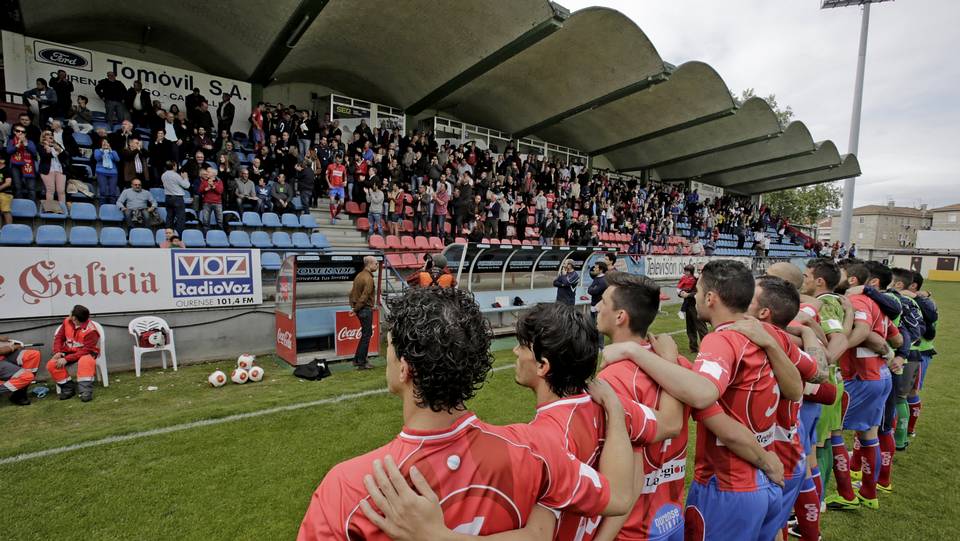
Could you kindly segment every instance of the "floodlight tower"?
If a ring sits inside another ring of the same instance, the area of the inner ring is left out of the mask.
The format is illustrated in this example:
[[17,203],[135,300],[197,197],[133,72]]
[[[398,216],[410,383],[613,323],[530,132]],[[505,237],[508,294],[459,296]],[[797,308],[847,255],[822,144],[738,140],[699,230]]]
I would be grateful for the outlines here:
[[[864,72],[871,3],[872,4],[891,0],[822,0],[821,9],[829,9],[857,5],[862,6],[862,13],[857,70],[848,147],[848,153],[857,155],[861,118]],[[844,182],[840,236],[839,241],[848,246],[850,245],[853,203],[855,188],[855,178],[846,178]]]

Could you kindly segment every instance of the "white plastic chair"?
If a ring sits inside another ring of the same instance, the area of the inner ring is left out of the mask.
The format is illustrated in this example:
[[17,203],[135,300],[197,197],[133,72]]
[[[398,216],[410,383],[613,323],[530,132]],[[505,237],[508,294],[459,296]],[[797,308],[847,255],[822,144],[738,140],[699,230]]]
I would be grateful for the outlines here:
[[[178,370],[177,360],[174,341],[173,331],[165,321],[159,317],[149,316],[137,317],[129,323],[128,328],[129,332],[134,338],[134,350],[135,372],[137,377],[140,377],[141,367],[141,357],[143,353],[155,352],[159,351],[162,357],[163,369],[167,369],[167,351],[169,351],[172,358],[172,364],[174,372]],[[165,331],[168,339],[167,344],[157,347],[143,348],[139,346],[139,337],[141,333],[154,329],[161,329]]]
[[[99,374],[102,383],[104,387],[109,387],[109,379],[107,365],[107,361],[105,341],[105,332],[102,326],[93,320],[93,324],[99,335],[99,340],[98,344],[99,354],[96,360],[96,368]],[[62,323],[57,329],[55,333],[59,333],[62,327]],[[59,385],[57,385],[57,392],[59,395]]]

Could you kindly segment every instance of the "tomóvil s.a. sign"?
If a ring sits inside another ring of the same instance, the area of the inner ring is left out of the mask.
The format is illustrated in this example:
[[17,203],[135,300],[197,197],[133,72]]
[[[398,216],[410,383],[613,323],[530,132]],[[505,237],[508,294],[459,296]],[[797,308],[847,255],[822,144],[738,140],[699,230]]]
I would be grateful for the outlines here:
[[62,316],[77,304],[85,305],[94,313],[203,308],[260,304],[262,300],[259,250],[76,249],[68,248],[7,248],[0,262],[0,319],[53,316]]

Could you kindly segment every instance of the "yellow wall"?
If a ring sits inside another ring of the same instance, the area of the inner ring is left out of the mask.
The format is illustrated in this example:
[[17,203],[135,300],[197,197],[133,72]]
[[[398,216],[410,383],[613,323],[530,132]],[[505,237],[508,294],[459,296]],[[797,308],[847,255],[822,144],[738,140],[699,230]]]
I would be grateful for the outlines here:
[[943,281],[960,282],[960,271],[945,271],[932,269],[928,271],[928,279],[934,281]]

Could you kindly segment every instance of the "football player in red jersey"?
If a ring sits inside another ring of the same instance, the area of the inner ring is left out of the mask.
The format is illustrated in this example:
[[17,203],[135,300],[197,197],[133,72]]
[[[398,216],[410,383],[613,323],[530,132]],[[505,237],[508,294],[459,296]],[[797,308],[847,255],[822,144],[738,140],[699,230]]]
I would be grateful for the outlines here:
[[[648,277],[621,273],[607,273],[608,288],[598,306],[598,328],[614,342],[604,350],[605,365],[598,376],[611,384],[623,400],[634,400],[655,408],[664,398],[673,398],[661,389],[660,385],[638,366],[638,356],[644,356],[681,366],[687,371],[693,366],[677,353],[677,346],[668,335],[652,336],[647,333],[659,310],[659,286]],[[685,411],[683,425],[678,436],[661,445],[635,448],[638,501],[628,518],[614,517],[603,520],[597,540],[617,539],[627,541],[652,539],[661,540],[683,539],[684,531],[682,505],[685,471],[687,434]],[[728,417],[714,404],[703,416],[703,423],[734,453],[763,471],[778,482],[782,482],[783,468],[776,455],[760,448],[754,434],[741,424]]]
[[[798,401],[802,395],[803,385],[798,372],[772,337],[761,347],[730,327],[735,322],[743,319],[753,299],[754,279],[749,269],[741,263],[729,260],[716,260],[705,265],[698,283],[696,296],[698,315],[713,324],[714,331],[705,338],[692,370],[650,354],[635,355],[634,362],[667,392],[694,408],[707,408],[695,414],[698,424],[695,480],[690,488],[685,515],[685,535],[687,539],[727,539],[768,541],[776,536],[781,491],[756,464],[741,457],[709,428],[706,421],[720,413],[727,415],[752,432],[758,443],[765,448],[772,444],[776,426],[775,415],[780,397]],[[775,378],[772,364],[774,359],[782,368]]]
[[335,466],[327,473],[310,502],[297,539],[337,540],[388,539],[377,522],[381,518],[368,502],[368,492],[378,483],[388,479],[382,461],[394,458],[402,475],[424,480],[438,498],[443,520],[424,539],[451,539],[466,535],[486,535],[526,528],[528,536],[551,535],[555,512],[568,510],[590,516],[627,513],[631,502],[633,472],[631,450],[622,409],[616,401],[606,404],[607,418],[604,449],[598,461],[604,476],[557,445],[556,439],[528,425],[496,426],[481,422],[463,406],[482,385],[493,361],[489,349],[492,332],[471,295],[459,289],[415,288],[390,301],[386,376],[389,390],[402,398],[404,427],[399,436],[385,446]]

